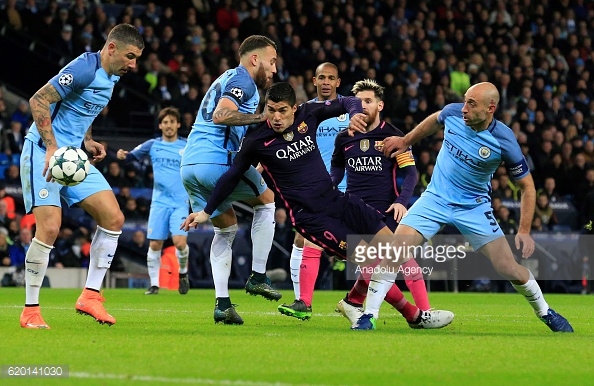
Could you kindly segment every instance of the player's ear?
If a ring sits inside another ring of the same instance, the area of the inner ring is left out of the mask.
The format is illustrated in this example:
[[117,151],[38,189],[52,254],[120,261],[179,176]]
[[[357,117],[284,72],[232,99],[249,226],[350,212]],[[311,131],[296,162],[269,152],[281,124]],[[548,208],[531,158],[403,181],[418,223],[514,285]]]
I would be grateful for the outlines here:
[[250,56],[250,59],[252,66],[257,67],[258,67],[258,65],[259,57],[257,53],[255,53]]
[[113,55],[117,49],[117,46],[115,42],[111,41],[110,41],[107,46],[108,52],[111,55]]
[[339,87],[341,82],[341,79],[339,78],[338,77],[336,87]]
[[384,106],[384,102],[380,100],[378,103],[378,112],[381,112],[383,110]]
[[296,111],[298,106],[296,105],[298,104],[294,104],[292,110],[293,108],[293,115]]

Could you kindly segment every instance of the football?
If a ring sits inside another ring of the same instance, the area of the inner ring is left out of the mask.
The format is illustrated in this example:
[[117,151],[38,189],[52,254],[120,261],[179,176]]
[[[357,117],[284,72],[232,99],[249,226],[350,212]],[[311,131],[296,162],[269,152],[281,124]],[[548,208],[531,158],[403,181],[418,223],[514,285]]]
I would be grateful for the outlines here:
[[87,176],[90,171],[90,163],[87,154],[79,148],[72,146],[64,146],[55,151],[49,162],[49,170],[54,180],[60,184],[66,186],[75,186],[82,182]]

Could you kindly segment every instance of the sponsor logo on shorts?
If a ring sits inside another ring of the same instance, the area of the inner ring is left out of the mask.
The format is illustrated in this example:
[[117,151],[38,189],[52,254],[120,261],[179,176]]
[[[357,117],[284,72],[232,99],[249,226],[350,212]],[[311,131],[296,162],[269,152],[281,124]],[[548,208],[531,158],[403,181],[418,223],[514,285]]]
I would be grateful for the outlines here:
[[39,191],[39,197],[42,199],[44,199],[48,197],[49,195],[49,191],[45,188],[44,188]]

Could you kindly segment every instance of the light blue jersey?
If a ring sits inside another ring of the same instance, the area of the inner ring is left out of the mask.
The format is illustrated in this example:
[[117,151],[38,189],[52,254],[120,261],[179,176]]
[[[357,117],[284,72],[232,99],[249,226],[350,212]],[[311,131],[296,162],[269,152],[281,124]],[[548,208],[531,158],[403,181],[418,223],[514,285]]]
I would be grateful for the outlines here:
[[[348,114],[342,114],[342,115],[325,120],[319,124],[316,134],[316,138],[318,145],[318,147],[327,170],[330,172],[331,162],[332,155],[334,151],[335,139],[339,132],[347,128],[350,121]],[[346,190],[346,178],[344,178],[338,186],[338,189],[344,193]],[[318,98],[315,98],[311,101],[318,101]]]
[[490,181],[493,174],[499,166],[503,162],[513,178],[520,179],[529,174],[529,169],[511,129],[499,121],[494,119],[487,129],[477,132],[465,125],[462,116],[462,103],[448,104],[437,117],[438,121],[445,125],[443,145],[438,155],[431,181],[426,190],[403,217],[400,223],[412,227],[427,239],[431,239],[440,229],[445,224],[453,225],[465,236],[475,250],[504,235],[492,211],[489,194],[491,189]]
[[221,97],[228,98],[238,106],[239,112],[249,114],[254,114],[259,104],[260,98],[256,84],[244,66],[228,70],[220,76],[213,82],[202,101],[201,105],[189,136],[187,146],[182,158],[182,165],[211,164],[230,165],[234,156],[238,150],[241,141],[247,130],[247,126],[229,126],[213,123],[212,115]]
[[[84,53],[69,63],[55,76],[48,81],[58,92],[62,100],[50,106],[52,127],[57,143],[58,148],[67,145],[80,147],[85,135],[95,118],[110,101],[115,83],[121,78],[116,75],[109,76],[101,66],[100,53]],[[36,124],[33,123],[26,137],[36,144],[41,140]]]
[[167,142],[160,138],[156,138],[147,141],[139,145],[128,154],[139,161],[148,156],[150,158],[153,169],[154,177],[154,181],[152,197],[152,204],[157,204],[165,206],[182,206],[189,207],[189,199],[182,182],[180,172],[180,163],[187,141],[183,138],[179,138],[173,142]]
[[525,159],[511,129],[501,122],[494,119],[488,129],[478,132],[466,126],[462,118],[462,103],[447,104],[437,118],[440,123],[445,124],[443,145],[437,157],[435,168],[427,191],[440,197],[448,203],[460,205],[471,205],[491,201],[489,196],[491,189],[490,182],[493,174],[503,161],[513,179],[520,179],[526,176],[529,172]]

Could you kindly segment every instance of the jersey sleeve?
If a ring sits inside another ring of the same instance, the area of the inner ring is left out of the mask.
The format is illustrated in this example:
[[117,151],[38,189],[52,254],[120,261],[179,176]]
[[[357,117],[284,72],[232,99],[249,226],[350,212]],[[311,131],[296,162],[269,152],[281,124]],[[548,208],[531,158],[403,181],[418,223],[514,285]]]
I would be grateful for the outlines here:
[[226,84],[224,90],[222,90],[222,97],[225,97],[233,101],[238,107],[240,106],[252,98],[252,97],[257,91],[256,87],[253,81],[249,75],[242,73],[238,73],[231,77]]
[[496,129],[496,136],[500,143],[501,149],[501,155],[502,159],[505,163],[506,168],[513,179],[517,180],[523,178],[530,173],[530,171],[524,156],[521,151],[521,149],[515,138],[512,131],[506,127],[502,127],[498,125]]
[[252,150],[254,142],[255,135],[246,135],[243,140],[231,166],[219,179],[206,205],[204,210],[207,214],[211,215],[222,202],[232,193],[239,183],[243,175],[252,165],[256,160]]
[[79,57],[68,64],[56,75],[48,81],[57,91],[62,99],[74,91],[83,89],[89,85],[94,80],[95,76],[96,66],[87,58]]
[[133,159],[139,161],[148,156],[151,148],[156,140],[152,139],[151,139],[135,147],[128,155],[125,162],[129,162],[128,158],[131,157],[130,161]]
[[449,116],[462,117],[462,113],[461,110],[463,106],[463,103],[453,103],[446,105],[441,111],[437,118],[437,120],[441,125],[445,124],[445,121]]
[[331,179],[335,186],[338,186],[342,181],[344,177],[346,164],[345,160],[345,156],[343,148],[344,138],[345,132],[343,131],[338,134],[335,139],[335,144],[333,154],[332,154],[330,171]]

